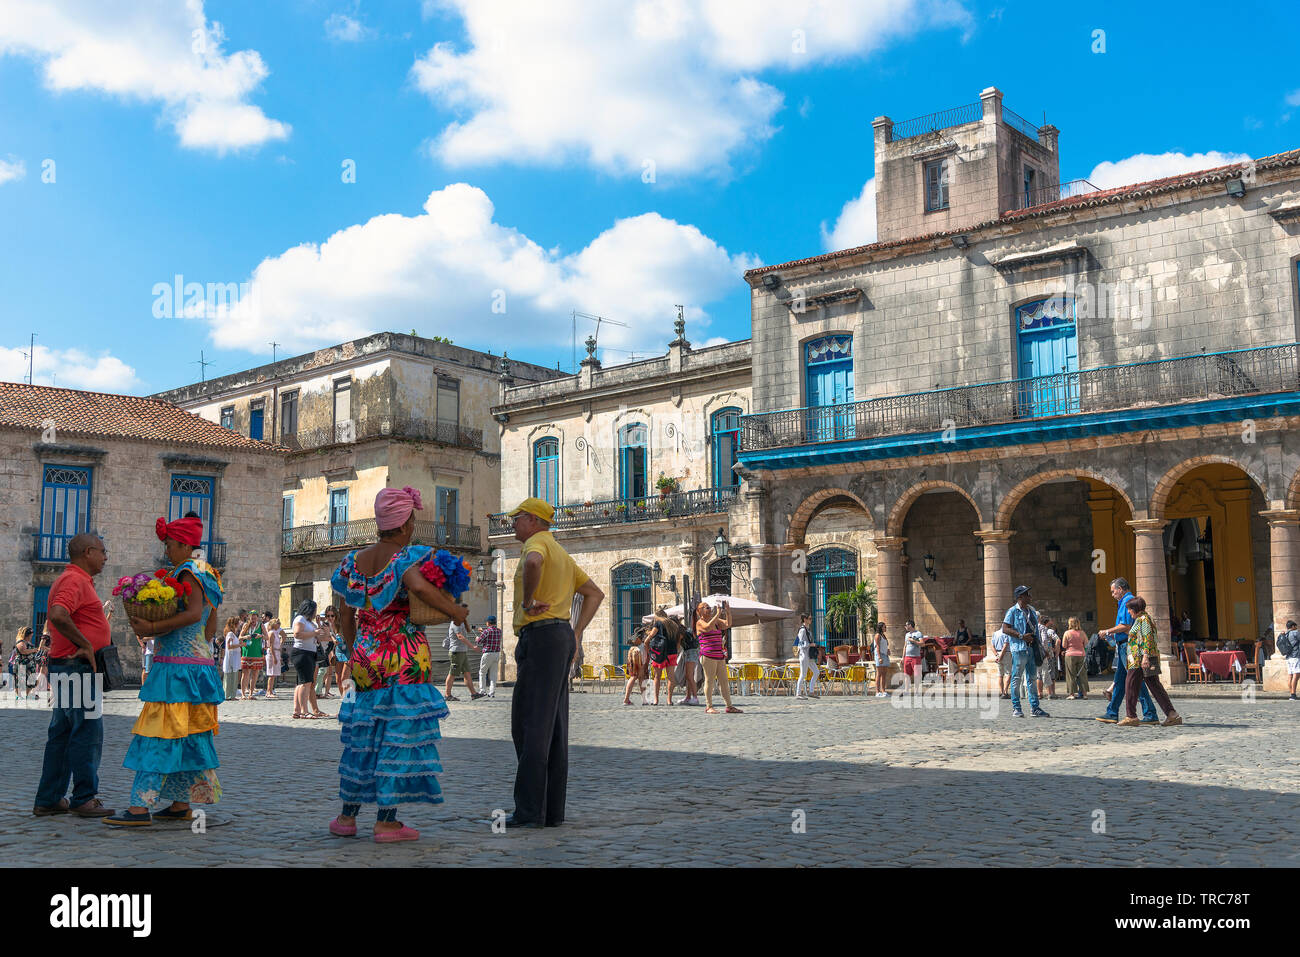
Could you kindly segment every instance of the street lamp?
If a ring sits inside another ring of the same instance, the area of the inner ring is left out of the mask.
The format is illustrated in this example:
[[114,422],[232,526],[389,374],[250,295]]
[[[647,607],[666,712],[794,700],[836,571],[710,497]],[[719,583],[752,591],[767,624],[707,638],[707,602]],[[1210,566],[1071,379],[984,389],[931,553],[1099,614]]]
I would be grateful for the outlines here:
[[937,580],[937,575],[934,570],[935,557],[931,553],[927,552],[923,557],[924,570],[932,580]]
[[1048,557],[1052,567],[1052,572],[1055,578],[1061,583],[1063,587],[1067,585],[1068,576],[1067,571],[1064,567],[1058,567],[1058,561],[1060,553],[1060,547],[1052,538],[1047,546]]
[[730,550],[730,544],[724,534],[724,530],[720,528],[716,537],[713,543],[714,550],[717,557],[724,560],[727,558]]

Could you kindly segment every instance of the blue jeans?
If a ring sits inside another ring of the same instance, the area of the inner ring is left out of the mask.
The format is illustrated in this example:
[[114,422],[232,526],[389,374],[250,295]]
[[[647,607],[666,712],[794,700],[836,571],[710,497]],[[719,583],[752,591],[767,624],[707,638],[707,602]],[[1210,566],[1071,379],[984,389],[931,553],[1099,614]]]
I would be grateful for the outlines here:
[[1039,701],[1036,690],[1036,680],[1037,668],[1031,651],[1012,651],[1012,668],[1011,691],[1013,710],[1018,711],[1022,710],[1019,692],[1022,674],[1026,683],[1026,688],[1032,710],[1039,710]]
[[[1105,716],[1117,720],[1125,697],[1125,685],[1127,669],[1127,642],[1121,642],[1116,645],[1114,688]],[[1139,696],[1139,701],[1145,721],[1158,721],[1155,705],[1143,682]]]
[[[99,693],[92,682],[89,698],[81,703],[85,707],[64,707],[79,702],[59,700],[61,696],[56,695],[44,753],[42,773],[35,801],[37,807],[54,807],[66,795],[70,780],[73,788],[70,806],[77,807],[95,798],[98,791],[98,769],[102,753],[103,733],[103,718],[86,716],[99,704],[94,696]],[[49,663],[50,689],[56,688],[56,675],[76,676],[79,681],[82,674],[90,674],[91,668],[86,662],[79,660],[74,663]]]

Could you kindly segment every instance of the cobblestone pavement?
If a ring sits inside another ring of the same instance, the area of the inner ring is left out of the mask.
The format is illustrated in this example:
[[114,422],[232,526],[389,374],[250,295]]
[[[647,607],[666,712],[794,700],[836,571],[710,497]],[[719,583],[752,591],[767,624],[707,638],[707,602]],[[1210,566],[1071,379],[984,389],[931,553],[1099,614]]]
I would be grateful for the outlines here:
[[[113,830],[94,820],[30,817],[48,719],[47,709],[3,709],[0,864],[7,865],[561,865],[1298,865],[1300,851],[1283,839],[1300,816],[1295,744],[1300,704],[1280,698],[1180,698],[1186,726],[1119,728],[1094,722],[1100,701],[1046,701],[1052,719],[1013,719],[1005,701],[993,719],[977,708],[901,706],[909,699],[742,697],[743,715],[705,715],[702,708],[622,706],[618,693],[573,695],[568,822],[561,828],[493,834],[488,820],[495,808],[510,812],[514,762],[509,732],[509,687],[494,699],[459,703],[442,726],[445,805],[404,808],[399,817],[424,833],[416,845],[377,846],[367,838],[374,808],[362,809],[362,841],[331,838],[325,828],[337,810],[338,723],[290,720],[291,698],[223,705],[218,746],[225,797],[211,812],[229,823],[198,835],[183,829]],[[132,777],[121,765],[139,704],[132,692],[117,692],[107,699],[100,796],[111,806],[122,806]]]

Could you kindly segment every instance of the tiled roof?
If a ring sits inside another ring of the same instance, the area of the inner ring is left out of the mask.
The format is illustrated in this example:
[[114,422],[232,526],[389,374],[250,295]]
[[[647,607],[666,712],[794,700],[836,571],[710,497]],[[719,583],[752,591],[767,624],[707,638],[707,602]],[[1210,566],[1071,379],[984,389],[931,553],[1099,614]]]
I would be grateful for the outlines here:
[[149,398],[6,382],[0,382],[0,428],[41,431],[47,421],[52,422],[59,436],[136,438],[191,446],[250,451],[274,452],[278,449],[270,444],[249,439],[169,403]]
[[[1240,175],[1249,163],[1237,163],[1228,165],[1080,195],[1040,205],[1003,213],[997,219],[945,231],[930,233],[831,252],[812,257],[759,267],[747,271],[744,275],[747,280],[777,270],[821,263],[869,252],[887,250],[970,233],[983,228],[1013,223],[1066,210],[1097,207],[1219,181],[1226,181]],[[1255,160],[1254,165],[1257,171],[1300,166],[1300,148]]]

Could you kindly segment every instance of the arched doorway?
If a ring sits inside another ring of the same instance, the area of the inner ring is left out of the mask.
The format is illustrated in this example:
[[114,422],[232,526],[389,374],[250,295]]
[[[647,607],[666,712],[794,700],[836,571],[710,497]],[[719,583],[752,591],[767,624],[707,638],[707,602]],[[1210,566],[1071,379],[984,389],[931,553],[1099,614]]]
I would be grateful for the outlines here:
[[842,644],[857,645],[857,621],[851,621],[840,628],[830,628],[826,620],[827,607],[833,596],[851,591],[859,584],[857,554],[849,549],[836,546],[828,546],[810,553],[808,557],[808,575],[810,586],[814,637],[824,648],[829,649]]
[[[976,636],[983,632],[983,570],[980,547],[975,534],[982,520],[967,492],[947,481],[932,481],[915,486],[904,493],[891,511],[888,533],[906,539],[903,579],[905,613],[925,635],[954,635],[961,619]],[[902,638],[903,622],[889,622],[891,645]],[[926,571],[927,558],[933,571]]]
[[[1133,506],[1124,491],[1095,476],[1068,471],[1044,473],[1025,480],[1008,493],[998,511],[998,525],[1014,532],[1009,545],[1011,587],[1023,584],[1030,587],[1032,604],[1042,614],[1052,617],[1059,633],[1070,616],[1078,616],[1086,633],[1093,633],[1114,623],[1118,606],[1108,590],[1111,580],[1121,577],[1135,583],[1136,539],[1128,523],[1133,517]],[[1013,602],[1011,593],[1006,594],[1004,612]]]
[[1213,462],[1190,468],[1180,475],[1172,486],[1162,480],[1151,511],[1171,523],[1164,529],[1171,616],[1179,618],[1188,613],[1195,638],[1248,644],[1262,638],[1265,620],[1271,618],[1271,577],[1268,527],[1259,513],[1267,508],[1263,492],[1245,470],[1227,462]]

